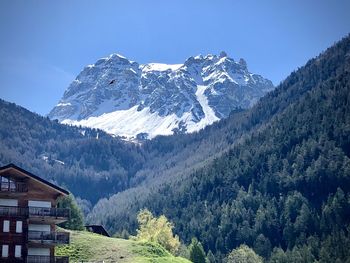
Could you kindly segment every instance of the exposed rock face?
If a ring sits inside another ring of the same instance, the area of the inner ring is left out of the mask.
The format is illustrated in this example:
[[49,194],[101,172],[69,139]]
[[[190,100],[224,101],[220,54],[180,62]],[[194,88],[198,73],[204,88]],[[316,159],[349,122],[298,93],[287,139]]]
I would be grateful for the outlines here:
[[239,108],[249,108],[262,96],[274,88],[272,82],[259,75],[250,73],[244,60],[237,62],[227,56],[224,51],[219,56],[213,55],[190,57],[182,64],[171,65],[155,63],[141,65],[117,54],[98,60],[95,64],[85,67],[64,93],[63,97],[48,115],[52,119],[57,119],[61,122],[104,129],[108,132],[131,139],[137,137],[152,138],[158,135],[168,135],[177,132],[194,132],[220,119],[228,116],[232,110]]

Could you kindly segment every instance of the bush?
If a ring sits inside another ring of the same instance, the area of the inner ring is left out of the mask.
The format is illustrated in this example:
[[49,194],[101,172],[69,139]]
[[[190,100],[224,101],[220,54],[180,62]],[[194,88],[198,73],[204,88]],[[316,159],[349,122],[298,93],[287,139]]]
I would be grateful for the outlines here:
[[179,248],[180,242],[178,236],[174,236],[172,230],[174,226],[163,214],[159,217],[154,217],[150,211],[146,209],[144,209],[139,212],[137,218],[139,225],[139,229],[137,230],[137,234],[136,239],[140,241],[153,242],[157,243],[164,247],[167,250],[173,254],[175,254]]

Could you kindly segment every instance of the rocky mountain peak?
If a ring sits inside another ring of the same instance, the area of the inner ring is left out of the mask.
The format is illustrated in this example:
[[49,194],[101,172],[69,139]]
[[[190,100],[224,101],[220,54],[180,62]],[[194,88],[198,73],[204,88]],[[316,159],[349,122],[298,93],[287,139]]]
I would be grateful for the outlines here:
[[227,57],[227,53],[225,51],[221,51],[219,56],[220,58]]
[[232,110],[239,108],[249,108],[262,96],[273,88],[271,81],[248,71],[247,64],[242,58],[237,62],[228,56],[224,51],[217,55],[209,54],[205,56],[201,55],[190,57],[182,64],[169,64],[157,63],[139,64],[118,54],[112,54],[108,57],[99,59],[96,63],[86,66],[70,85],[59,102],[48,115],[52,119],[57,119],[61,122],[99,128],[111,133],[131,139],[137,137],[152,138],[158,135],[169,135],[175,132],[194,132],[222,118],[226,118]]

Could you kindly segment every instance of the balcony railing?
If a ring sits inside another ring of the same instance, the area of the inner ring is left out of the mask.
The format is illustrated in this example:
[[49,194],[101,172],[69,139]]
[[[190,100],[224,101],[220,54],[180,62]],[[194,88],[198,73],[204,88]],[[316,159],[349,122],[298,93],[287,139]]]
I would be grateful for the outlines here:
[[28,214],[28,208],[17,207],[7,206],[0,206],[0,216],[27,216]]
[[20,207],[4,206],[0,206],[0,216],[19,216],[40,217],[44,217],[65,218],[69,218],[70,216],[70,209],[64,208],[52,208],[30,207]]
[[0,181],[0,192],[20,193],[23,193],[28,191],[28,188],[26,183],[20,182],[11,182],[13,181],[6,182]]
[[69,257],[59,256],[27,256],[27,263],[69,263]]
[[33,216],[44,217],[66,218],[69,218],[70,214],[70,209],[64,208],[51,208],[33,207],[29,207],[29,217]]
[[69,236],[70,236],[68,232],[51,232],[33,231],[28,231],[28,241],[41,242],[39,243],[46,244],[69,244]]

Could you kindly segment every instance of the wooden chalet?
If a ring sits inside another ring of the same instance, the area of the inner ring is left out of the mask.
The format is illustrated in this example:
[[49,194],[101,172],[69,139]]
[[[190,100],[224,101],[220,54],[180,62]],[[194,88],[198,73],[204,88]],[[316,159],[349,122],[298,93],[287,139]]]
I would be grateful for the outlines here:
[[23,263],[65,263],[69,262],[68,257],[54,257],[55,246],[62,244],[69,244],[69,232],[56,232],[56,224],[66,221],[70,215],[70,209],[57,208],[57,198],[70,194],[65,190],[13,164],[0,167],[0,262]]

